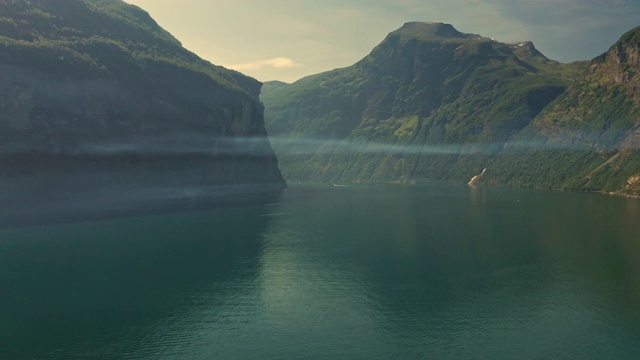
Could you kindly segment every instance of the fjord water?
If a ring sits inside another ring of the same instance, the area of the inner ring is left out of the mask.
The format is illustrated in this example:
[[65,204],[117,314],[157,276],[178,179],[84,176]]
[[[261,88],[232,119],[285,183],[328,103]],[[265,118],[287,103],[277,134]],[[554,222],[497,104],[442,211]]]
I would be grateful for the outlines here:
[[292,186],[273,204],[230,207],[205,211],[0,230],[0,358],[13,359],[404,359],[539,359],[562,358],[597,359],[639,359],[640,351],[640,201],[593,194],[430,185],[426,186],[338,187]]

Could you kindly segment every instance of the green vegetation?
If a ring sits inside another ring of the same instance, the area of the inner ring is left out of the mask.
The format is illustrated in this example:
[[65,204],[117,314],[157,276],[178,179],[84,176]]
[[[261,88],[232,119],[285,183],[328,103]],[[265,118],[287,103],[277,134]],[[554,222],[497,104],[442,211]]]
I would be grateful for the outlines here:
[[491,183],[591,191],[598,191],[639,195],[640,189],[634,177],[640,173],[639,153],[640,105],[640,80],[636,74],[640,67],[637,56],[640,46],[640,27],[627,33],[607,52],[593,61],[588,72],[576,81],[535,119],[530,126],[512,139],[514,143],[529,141],[542,138],[546,148],[559,149],[554,151],[535,149],[517,152],[508,152],[507,156],[497,158],[488,177]]
[[[350,67],[312,76],[289,85],[281,83],[265,86],[262,97],[269,133],[280,140],[274,145],[286,178],[295,181],[358,182],[411,182],[436,181],[465,182],[487,169],[478,183],[582,191],[594,191],[640,195],[640,58],[640,28],[628,32],[606,53],[590,62],[562,64],[545,57],[529,42],[503,44],[477,35],[463,34],[446,24],[409,23],[391,34],[363,60]],[[307,145],[302,139],[315,139]]]
[[[482,171],[510,138],[526,127],[541,110],[563,92],[578,73],[586,71],[587,63],[562,64],[546,59],[528,42],[522,46],[501,43],[476,35],[463,34],[446,24],[409,23],[392,33],[364,59],[350,67],[308,77],[289,85],[277,84],[265,86],[261,99],[266,107],[265,116],[270,136],[288,139],[274,144],[285,177],[292,181],[378,182],[467,181]],[[295,139],[317,139],[303,152]],[[367,149],[367,144],[372,144],[376,150]],[[321,140],[332,140],[323,145]]]
[[145,65],[151,62],[158,62],[204,74],[226,89],[242,92],[249,90],[255,97],[259,91],[259,83],[236,72],[212,65],[184,49],[179,42],[163,29],[143,10],[118,0],[63,0],[55,1],[33,0],[9,0],[0,2],[0,62],[21,66],[29,66],[47,71],[59,72],[78,78],[108,74],[117,76],[126,70],[132,73],[145,70]]
[[[219,139],[266,138],[262,108],[258,100],[261,83],[240,73],[215,66],[183,48],[180,42],[159,26],[145,11],[119,0],[2,0],[0,4],[0,166],[3,170],[0,181],[17,176],[45,174],[52,183],[58,174],[87,173],[121,169],[123,185],[138,181],[149,184],[204,184],[266,182],[284,185],[269,141],[233,142],[220,152]],[[136,173],[145,175],[133,180],[123,178]]]

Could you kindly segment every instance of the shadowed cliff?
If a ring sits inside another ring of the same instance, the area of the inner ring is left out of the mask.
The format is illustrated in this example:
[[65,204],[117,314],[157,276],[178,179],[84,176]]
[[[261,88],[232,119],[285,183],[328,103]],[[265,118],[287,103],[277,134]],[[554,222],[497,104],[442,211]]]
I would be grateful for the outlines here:
[[118,0],[100,0],[18,1],[0,1],[0,165],[3,203],[20,204],[45,198],[60,198],[85,192],[125,192],[140,189],[173,189],[177,194],[186,188],[193,192],[202,187],[242,185],[246,189],[252,185],[257,191],[282,189],[285,185],[264,128],[263,107],[258,100],[261,83],[234,71],[210,64],[187,50],[141,9]]

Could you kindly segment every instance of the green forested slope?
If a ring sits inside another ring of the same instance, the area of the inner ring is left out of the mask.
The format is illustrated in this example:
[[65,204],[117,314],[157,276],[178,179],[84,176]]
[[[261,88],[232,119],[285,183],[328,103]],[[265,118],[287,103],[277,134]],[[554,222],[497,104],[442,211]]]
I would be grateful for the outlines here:
[[[541,113],[522,133],[515,137],[502,156],[489,168],[487,175],[489,183],[523,186],[547,187],[577,190],[600,191],[640,195],[640,93],[640,28],[636,28],[623,36],[608,52],[593,60],[587,73],[570,86],[567,91]],[[524,148],[518,144],[531,144]]]
[[135,75],[126,71],[136,67],[140,69],[155,62],[163,63],[203,73],[215,80],[220,86],[238,91],[249,91],[256,96],[259,90],[259,82],[236,72],[212,65],[182,47],[180,42],[159,26],[144,10],[117,0],[5,0],[0,3],[0,43],[2,47],[1,60],[5,63],[34,67],[44,71],[62,72],[75,77],[93,76],[106,73],[112,75]]
[[353,66],[308,77],[289,85],[266,84],[261,98],[266,107],[265,114],[268,129],[285,177],[293,181],[360,182],[416,182],[433,180],[466,181],[483,170],[510,138],[525,128],[540,111],[566,89],[570,82],[586,69],[587,63],[561,64],[547,59],[528,42],[505,44],[478,35],[462,34],[449,25],[437,23],[408,23],[388,37],[365,58]]
[[179,41],[164,30],[143,10],[119,0],[2,0],[0,4],[0,165],[3,170],[0,180],[8,193],[17,194],[9,188],[15,179],[42,179],[42,188],[64,187],[70,178],[93,173],[83,186],[98,187],[107,183],[127,186],[137,182],[142,186],[205,185],[250,183],[270,183],[284,186],[273,152],[266,138],[262,105],[258,100],[261,84],[254,79],[209,63],[182,47]]

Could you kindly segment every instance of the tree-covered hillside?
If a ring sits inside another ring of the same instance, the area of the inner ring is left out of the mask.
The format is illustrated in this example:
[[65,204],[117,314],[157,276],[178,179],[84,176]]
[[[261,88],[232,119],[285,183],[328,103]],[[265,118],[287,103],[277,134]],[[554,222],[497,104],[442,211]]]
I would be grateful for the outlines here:
[[20,200],[24,184],[36,182],[34,193],[51,194],[54,190],[99,189],[103,187],[127,187],[204,186],[224,184],[272,184],[276,189],[284,186],[273,151],[266,137],[262,105],[258,100],[261,84],[256,80],[212,64],[183,48],[179,41],[164,30],[143,10],[119,0],[2,0],[0,4],[0,165],[3,169],[0,179],[8,195]]
[[506,44],[476,35],[459,33],[452,25],[436,23],[408,23],[392,33],[364,59],[352,66],[308,77],[289,85],[266,84],[261,98],[266,107],[266,121],[269,132],[276,140],[274,146],[286,178],[295,181],[360,182],[416,182],[433,180],[466,181],[480,172],[511,137],[523,129],[581,73],[586,70],[587,63],[561,64],[543,57],[530,42]]
[[[513,139],[502,156],[497,159],[487,172],[487,181],[494,184],[559,188],[576,190],[600,191],[640,195],[640,70],[640,27],[625,34],[607,53],[593,60],[587,73],[572,84],[565,93],[549,106],[520,134]],[[518,147],[525,142],[529,147]]]
[[222,87],[239,91],[247,91],[254,95],[258,94],[260,87],[259,82],[234,71],[210,64],[182,47],[181,43],[158,25],[144,10],[117,0],[3,0],[0,4],[0,41],[2,62],[23,66],[30,66],[46,71],[62,72],[79,78],[106,73],[112,75],[128,75],[126,71],[138,70],[151,63],[157,62],[203,73],[215,80]]

